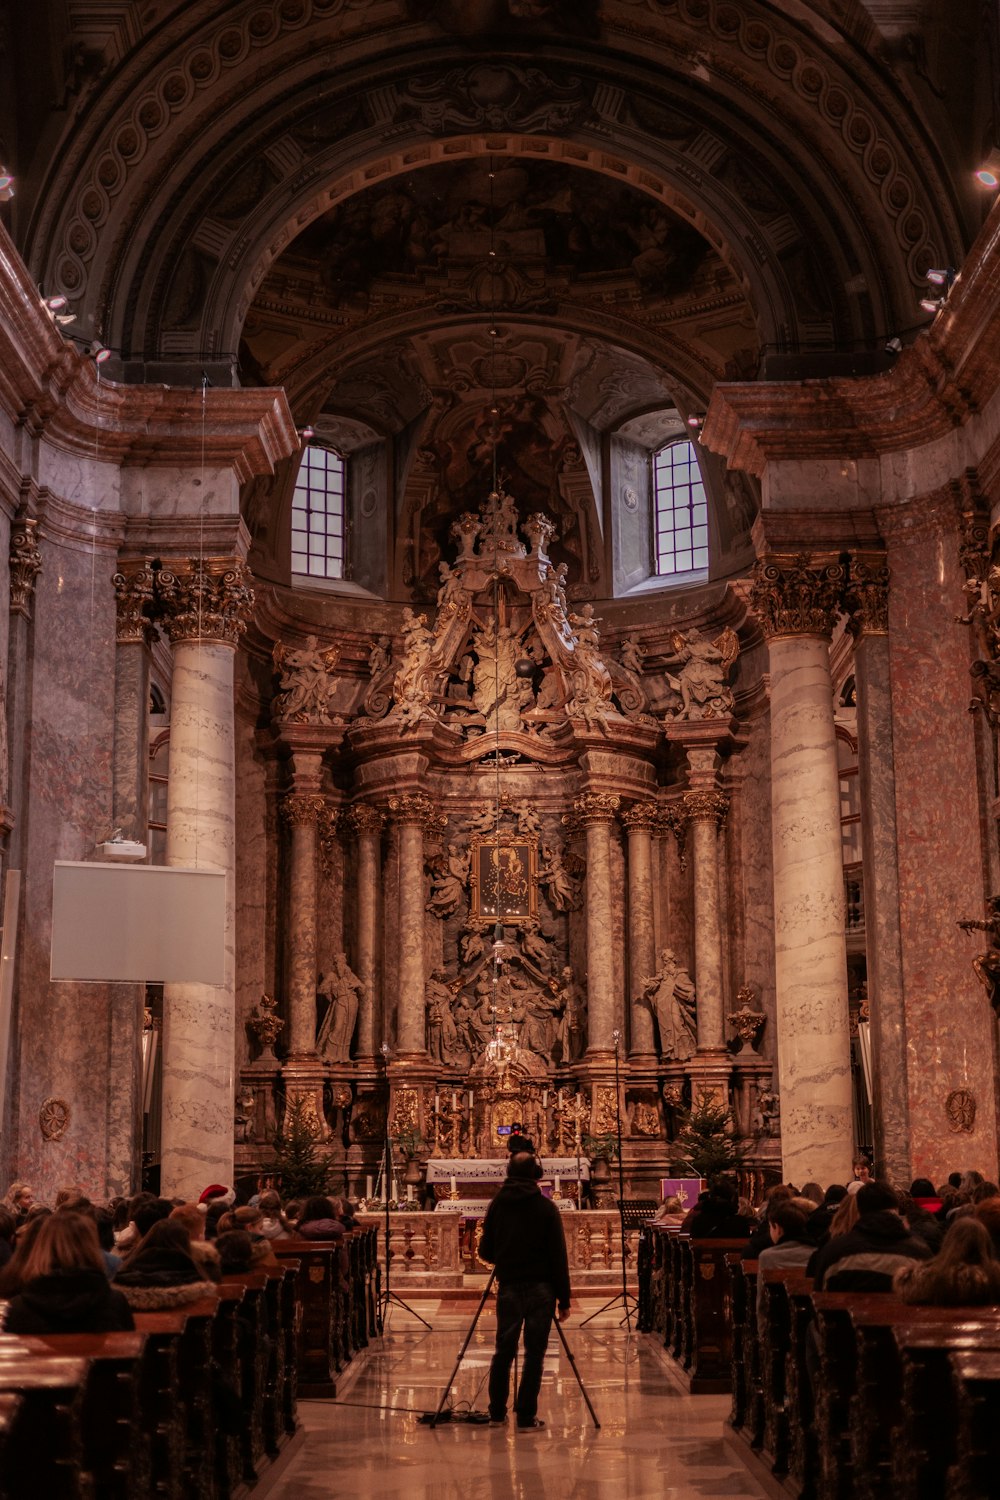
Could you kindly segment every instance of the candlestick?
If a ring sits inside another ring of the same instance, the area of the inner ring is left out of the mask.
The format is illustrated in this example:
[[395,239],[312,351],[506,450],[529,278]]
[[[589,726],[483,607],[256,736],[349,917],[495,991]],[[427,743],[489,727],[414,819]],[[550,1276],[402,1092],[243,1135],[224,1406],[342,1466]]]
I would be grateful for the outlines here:
[[469,1089],[467,1098],[468,1100],[468,1108],[471,1116],[471,1114],[473,1107],[473,1091]]
[[399,1200],[399,1195],[398,1180],[393,1177],[392,1186],[392,1193],[391,1191],[392,1200],[398,1202]]
[[563,1105],[563,1090],[561,1087],[558,1091],[558,1107],[561,1112]]
[[437,1091],[435,1091],[434,1098],[434,1112],[436,1116],[439,1111],[439,1095]]

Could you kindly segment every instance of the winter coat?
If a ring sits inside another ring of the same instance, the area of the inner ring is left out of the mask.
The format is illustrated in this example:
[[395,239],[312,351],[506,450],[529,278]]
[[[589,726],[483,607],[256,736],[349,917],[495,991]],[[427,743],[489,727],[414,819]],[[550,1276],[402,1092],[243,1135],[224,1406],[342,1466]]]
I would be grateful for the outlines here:
[[3,1331],[10,1334],[35,1335],[70,1333],[100,1333],[132,1330],[134,1323],[126,1298],[110,1285],[104,1272],[96,1269],[86,1269],[57,1271],[32,1279],[10,1300],[3,1323]]
[[570,1305],[571,1294],[567,1253],[560,1211],[541,1192],[536,1182],[519,1179],[507,1179],[487,1210],[478,1255],[485,1263],[495,1264],[500,1287],[512,1283],[543,1282],[553,1285],[559,1307],[566,1308]]
[[829,1240],[812,1258],[807,1269],[814,1279],[814,1289],[827,1291],[886,1292],[891,1290],[894,1273],[913,1260],[929,1259],[932,1253],[925,1241],[912,1234],[899,1214],[891,1210],[880,1210],[862,1216],[852,1230]]
[[130,1308],[137,1312],[176,1311],[190,1304],[207,1299],[216,1299],[219,1288],[212,1281],[197,1281],[173,1285],[129,1284],[122,1286],[121,1291]]

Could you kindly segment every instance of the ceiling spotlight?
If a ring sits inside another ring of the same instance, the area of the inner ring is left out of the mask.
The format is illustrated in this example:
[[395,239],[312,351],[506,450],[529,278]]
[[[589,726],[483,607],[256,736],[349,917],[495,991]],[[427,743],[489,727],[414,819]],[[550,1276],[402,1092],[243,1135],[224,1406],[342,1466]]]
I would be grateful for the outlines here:
[[981,168],[974,173],[974,176],[981,186],[994,191],[1000,184],[1000,175],[998,172],[988,168]]
[[311,442],[315,434],[315,429],[310,425],[308,425],[299,431],[300,439],[305,443]]
[[0,202],[9,201],[14,195],[14,178],[12,174],[8,173],[4,167],[0,166]]
[[68,298],[62,294],[57,294],[43,299],[43,304],[48,311],[55,313],[67,306]]
[[701,428],[705,419],[703,415],[692,415],[687,416],[686,423],[692,429],[697,430]]
[[957,272],[953,267],[941,269],[931,269],[926,272],[926,280],[933,285],[943,286],[950,289],[956,278]]
[[99,367],[111,358],[112,351],[108,348],[102,345],[99,341],[95,340],[91,344],[88,351],[90,356]]
[[944,307],[946,298],[942,297],[935,297],[928,295],[920,300],[919,306],[924,310],[929,312],[936,313]]

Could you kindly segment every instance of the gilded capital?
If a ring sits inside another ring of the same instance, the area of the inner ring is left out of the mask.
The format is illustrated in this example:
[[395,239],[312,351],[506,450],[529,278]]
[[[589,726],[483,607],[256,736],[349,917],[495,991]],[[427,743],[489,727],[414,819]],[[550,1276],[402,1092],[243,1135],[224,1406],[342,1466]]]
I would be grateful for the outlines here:
[[620,808],[621,798],[616,794],[605,792],[587,792],[576,798],[574,802],[574,812],[579,823],[584,827],[601,824],[609,824],[613,822]]
[[621,814],[621,820],[626,829],[630,832],[634,830],[651,832],[659,828],[661,821],[661,813],[657,803],[651,802],[635,802]]
[[209,560],[191,559],[187,568],[162,568],[156,575],[156,590],[163,617],[163,626],[171,642],[198,640],[214,640],[235,646],[245,631],[253,610],[254,598],[250,571],[242,560]]
[[830,636],[840,610],[847,570],[839,563],[811,564],[808,554],[794,557],[774,557],[758,559],[753,570],[748,603],[766,638],[785,635],[809,635]]
[[153,630],[148,610],[154,594],[154,575],[147,563],[127,570],[117,572],[111,577],[116,596],[116,639],[120,642],[143,642]]
[[439,822],[439,818],[430,799],[419,793],[414,794],[401,794],[390,797],[388,805],[397,822],[403,824],[416,824],[422,827],[434,827]]
[[321,865],[324,875],[329,875],[333,868],[333,857],[337,842],[337,836],[343,822],[343,817],[339,805],[327,799],[323,799],[323,806],[318,818]]
[[699,789],[686,792],[683,797],[682,804],[686,818],[691,821],[714,819],[720,828],[724,824],[729,808],[729,796],[723,792],[711,789]]
[[659,829],[662,833],[672,832],[678,847],[679,862],[681,870],[686,869],[686,838],[689,816],[681,802],[674,802],[660,808]]
[[312,825],[317,825],[322,817],[326,816],[327,804],[325,797],[317,793],[290,792],[283,797],[280,804],[283,818],[293,827]]
[[377,808],[370,804],[358,803],[346,814],[346,822],[356,836],[371,835],[377,836],[381,833],[385,820],[384,814]]
[[31,605],[36,579],[42,568],[41,553],[36,539],[37,519],[24,518],[14,521],[11,528],[9,558],[10,580],[10,612],[21,614],[26,619],[31,619]]
[[851,631],[855,636],[888,634],[889,569],[883,557],[867,559],[851,559],[850,578],[845,597],[845,603],[851,614]]

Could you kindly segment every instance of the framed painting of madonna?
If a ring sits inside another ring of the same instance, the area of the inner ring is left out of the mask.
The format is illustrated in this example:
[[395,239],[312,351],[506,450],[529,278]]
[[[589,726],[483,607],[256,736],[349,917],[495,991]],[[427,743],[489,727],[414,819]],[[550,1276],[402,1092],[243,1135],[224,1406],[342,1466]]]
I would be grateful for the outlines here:
[[470,879],[470,916],[473,921],[494,922],[498,920],[515,925],[528,922],[535,917],[537,908],[537,884],[535,842],[500,833],[473,840]]

